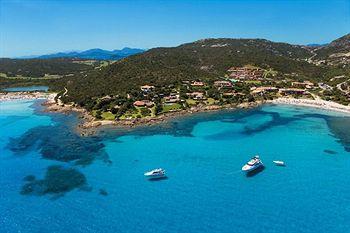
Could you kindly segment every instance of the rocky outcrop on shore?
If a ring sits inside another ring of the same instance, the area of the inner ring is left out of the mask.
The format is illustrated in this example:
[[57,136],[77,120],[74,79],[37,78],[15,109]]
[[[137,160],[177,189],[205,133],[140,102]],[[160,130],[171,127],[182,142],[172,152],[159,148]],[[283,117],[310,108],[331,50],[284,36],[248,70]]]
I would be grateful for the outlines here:
[[196,113],[216,111],[226,109],[248,108],[255,107],[263,103],[260,101],[256,101],[258,102],[244,103],[237,105],[225,105],[221,106],[219,105],[201,106],[193,107],[189,109],[165,113],[155,117],[151,117],[131,119],[115,120],[116,121],[104,120],[97,120],[84,110],[78,110],[85,114],[83,115],[84,121],[79,127],[85,130],[88,129],[106,125],[112,125],[126,127],[133,127],[147,125],[152,125],[164,122],[171,119]]

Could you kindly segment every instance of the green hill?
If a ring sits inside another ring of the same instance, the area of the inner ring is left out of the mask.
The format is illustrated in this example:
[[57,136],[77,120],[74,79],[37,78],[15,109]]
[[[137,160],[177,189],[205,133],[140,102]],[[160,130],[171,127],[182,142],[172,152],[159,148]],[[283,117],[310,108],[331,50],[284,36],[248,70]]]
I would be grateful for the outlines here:
[[[70,78],[64,83],[70,92],[65,101],[81,102],[85,99],[97,96],[124,94],[134,90],[138,90],[140,85],[147,84],[151,84],[157,86],[162,86],[177,83],[184,80],[213,80],[225,75],[228,69],[233,66],[243,66],[248,64],[258,66],[262,68],[275,70],[283,74],[287,74],[296,73],[303,77],[318,78],[322,73],[322,68],[316,66],[305,61],[308,58],[313,55],[310,51],[301,46],[273,42],[261,39],[205,39],[171,48],[154,48],[143,53],[126,58],[104,68],[98,71],[92,72],[85,76]],[[57,83],[56,87],[63,87]]]
[[350,51],[350,34],[348,34],[346,35],[341,37],[333,41],[325,46],[322,46],[316,49],[315,52],[318,55],[314,58],[319,59],[325,59],[329,57],[334,54],[341,53],[349,53]]
[[10,77],[14,76],[35,77],[42,77],[46,74],[53,75],[60,75],[71,74],[76,72],[85,71],[93,68],[88,65],[75,62],[71,59],[18,59],[0,58],[0,73],[5,74]]

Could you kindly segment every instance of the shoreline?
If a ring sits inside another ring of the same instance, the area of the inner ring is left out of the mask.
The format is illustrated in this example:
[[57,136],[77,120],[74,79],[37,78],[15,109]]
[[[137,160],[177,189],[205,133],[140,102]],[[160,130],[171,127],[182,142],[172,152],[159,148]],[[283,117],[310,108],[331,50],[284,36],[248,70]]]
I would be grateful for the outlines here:
[[130,129],[140,126],[149,126],[159,124],[179,117],[186,116],[196,113],[211,112],[225,110],[246,109],[260,106],[264,104],[278,104],[299,106],[322,109],[323,110],[350,114],[350,107],[333,102],[323,100],[319,98],[313,99],[279,98],[272,100],[249,102],[251,103],[243,103],[235,105],[225,105],[221,106],[217,105],[193,107],[189,109],[166,113],[155,117],[140,118],[136,119],[114,121],[110,120],[97,120],[86,110],[80,107],[77,107],[71,104],[65,104],[57,103],[55,100],[56,93],[32,92],[9,92],[5,93],[0,93],[0,102],[15,100],[26,100],[47,99],[42,105],[45,107],[44,112],[56,112],[65,114],[69,114],[72,112],[78,113],[79,117],[79,122],[76,128],[77,132],[83,135],[81,136],[94,134],[97,130],[103,126],[110,126]]
[[104,127],[114,127],[129,130],[138,127],[151,126],[167,122],[176,118],[188,116],[192,114],[198,113],[213,112],[223,110],[233,110],[254,108],[266,104],[278,104],[307,107],[320,109],[328,111],[345,113],[350,115],[350,107],[333,102],[320,99],[306,99],[284,98],[279,98],[273,100],[257,101],[248,103],[244,103],[236,105],[228,105],[220,106],[216,105],[200,107],[195,107],[190,109],[173,112],[171,112],[154,117],[125,120],[114,121],[108,120],[97,120],[85,109],[71,105],[60,105],[54,101],[47,101],[43,104],[46,108],[45,111],[50,112],[58,112],[68,114],[71,112],[75,112],[79,114],[80,122],[76,127],[78,133],[83,136],[92,135]]
[[76,127],[77,130],[82,136],[87,135],[91,135],[104,126],[118,127],[123,128],[127,130],[132,128],[155,125],[163,123],[179,117],[188,116],[195,113],[212,112],[223,110],[227,110],[244,109],[256,107],[264,103],[265,102],[260,101],[248,103],[244,103],[236,105],[230,105],[220,106],[216,105],[201,107],[195,107],[190,109],[166,113],[155,117],[141,118],[126,120],[113,121],[111,120],[97,120],[86,110],[82,108],[67,104],[63,105],[58,104],[54,101],[47,101],[42,104],[46,107],[44,111],[49,112],[57,112],[67,114],[74,112],[79,114],[80,122]]

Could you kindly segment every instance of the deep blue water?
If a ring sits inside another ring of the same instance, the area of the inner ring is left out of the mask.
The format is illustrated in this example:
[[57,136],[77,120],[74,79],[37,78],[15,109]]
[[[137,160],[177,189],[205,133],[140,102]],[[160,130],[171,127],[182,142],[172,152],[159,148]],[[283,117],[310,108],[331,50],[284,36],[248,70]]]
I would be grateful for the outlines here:
[[12,92],[16,92],[31,91],[46,91],[44,92],[48,91],[49,87],[47,86],[26,86],[22,87],[19,87],[5,88],[4,91]]
[[[350,117],[313,109],[282,106],[266,106],[251,110],[229,111],[201,114],[182,118],[160,126],[146,127],[127,131],[106,129],[92,137],[81,137],[73,130],[78,118],[73,115],[49,114],[41,112],[39,103],[31,101],[11,101],[0,103],[0,232],[184,232],[188,233],[205,232],[347,232],[349,228],[350,208]],[[265,166],[264,170],[248,176],[240,171],[245,162],[254,154],[260,154]],[[155,167],[164,167],[168,173],[168,179],[150,182],[143,177],[144,172]],[[285,160],[287,167],[276,167],[271,160]]]

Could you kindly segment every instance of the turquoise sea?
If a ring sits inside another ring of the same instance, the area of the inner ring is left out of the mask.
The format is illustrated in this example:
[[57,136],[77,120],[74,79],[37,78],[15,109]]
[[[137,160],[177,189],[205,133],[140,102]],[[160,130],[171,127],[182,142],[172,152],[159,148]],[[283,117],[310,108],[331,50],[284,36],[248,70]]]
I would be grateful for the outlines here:
[[25,86],[21,87],[15,87],[5,88],[4,91],[11,92],[15,92],[32,91],[44,91],[44,92],[48,91],[49,87],[47,86]]
[[[39,101],[11,101],[0,103],[0,232],[128,232],[132,233],[173,232],[199,233],[206,232],[264,233],[281,232],[347,232],[349,228],[350,208],[350,116],[308,108],[269,105],[249,110],[226,111],[201,114],[180,118],[158,126],[138,128],[133,130],[105,129],[93,136],[83,137],[75,133],[74,127],[78,120],[76,115],[43,113]],[[265,165],[265,169],[248,175],[241,172],[241,168],[254,154],[259,154]],[[158,166],[166,169],[169,178],[155,181],[145,180],[143,173]],[[286,161],[287,167],[278,167],[273,164],[273,159]]]

